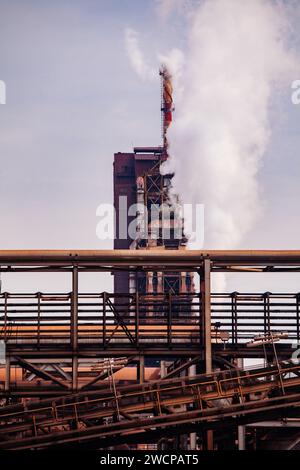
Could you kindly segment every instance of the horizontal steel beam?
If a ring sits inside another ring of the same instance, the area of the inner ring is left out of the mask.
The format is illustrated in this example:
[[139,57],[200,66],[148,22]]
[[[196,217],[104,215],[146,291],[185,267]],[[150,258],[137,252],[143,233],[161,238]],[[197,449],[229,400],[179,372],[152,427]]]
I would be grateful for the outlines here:
[[227,265],[232,267],[232,265],[240,265],[253,266],[260,265],[265,266],[290,265],[300,265],[300,250],[186,250],[182,251],[178,250],[152,250],[148,251],[140,250],[76,250],[72,251],[66,250],[0,250],[0,266],[15,266],[19,265],[38,266],[47,266],[51,267],[77,265],[109,267],[132,266],[154,266],[195,267],[199,266],[203,263],[204,259],[208,258],[217,266]]

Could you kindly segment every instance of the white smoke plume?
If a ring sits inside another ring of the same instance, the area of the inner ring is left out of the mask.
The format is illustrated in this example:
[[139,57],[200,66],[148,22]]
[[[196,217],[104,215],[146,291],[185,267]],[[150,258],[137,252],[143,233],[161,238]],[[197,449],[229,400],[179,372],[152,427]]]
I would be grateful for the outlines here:
[[144,80],[154,80],[157,76],[157,72],[149,66],[139,45],[138,33],[134,30],[130,28],[125,28],[125,45],[126,51],[133,69],[140,78]]
[[[170,159],[167,168],[175,171],[174,187],[184,203],[203,203],[205,207],[205,249],[232,249],[239,246],[244,236],[254,225],[260,213],[261,205],[257,175],[271,135],[269,112],[273,94],[282,88],[289,89],[292,81],[297,74],[297,64],[293,54],[286,45],[289,32],[289,24],[283,7],[274,2],[266,0],[208,0],[198,2],[189,21],[188,43],[183,66],[178,73],[178,60],[174,72],[175,77],[174,98],[176,109],[174,121],[168,133]],[[172,68],[172,60],[167,64]],[[180,93],[176,94],[177,84]]]

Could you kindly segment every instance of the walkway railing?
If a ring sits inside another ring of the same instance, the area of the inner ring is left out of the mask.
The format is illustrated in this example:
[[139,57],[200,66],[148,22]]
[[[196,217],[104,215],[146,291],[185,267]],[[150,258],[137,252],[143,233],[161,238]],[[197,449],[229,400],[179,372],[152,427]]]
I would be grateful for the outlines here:
[[[78,295],[78,344],[93,343],[107,347],[111,344],[121,343],[138,345],[155,342],[166,345],[185,343],[199,343],[201,335],[201,317],[202,301],[201,294],[113,294],[105,293],[82,293]],[[300,342],[300,316],[299,312],[300,294],[285,293],[281,294],[265,293],[235,293],[225,294],[212,294],[211,308],[213,341],[227,341],[233,345],[244,343],[256,335],[285,330],[288,334],[287,342],[295,341]],[[43,293],[39,292],[34,294],[4,293],[0,294],[0,339],[5,340],[7,344],[24,343],[40,345],[70,343],[72,297],[72,293]]]

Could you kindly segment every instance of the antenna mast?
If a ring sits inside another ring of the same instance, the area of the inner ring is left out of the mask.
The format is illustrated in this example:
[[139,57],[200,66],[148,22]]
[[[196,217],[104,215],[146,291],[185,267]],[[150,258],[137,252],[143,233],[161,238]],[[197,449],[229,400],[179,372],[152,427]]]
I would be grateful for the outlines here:
[[162,65],[160,70],[161,82],[161,102],[162,124],[162,134],[164,154],[168,155],[168,148],[167,131],[172,121],[172,114],[174,110],[173,103],[173,95],[172,78],[171,74],[166,66]]

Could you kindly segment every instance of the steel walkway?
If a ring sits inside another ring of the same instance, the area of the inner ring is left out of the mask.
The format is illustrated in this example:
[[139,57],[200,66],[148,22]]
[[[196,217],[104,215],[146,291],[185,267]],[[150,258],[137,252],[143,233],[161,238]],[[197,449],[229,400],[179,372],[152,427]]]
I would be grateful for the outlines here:
[[161,436],[184,433],[194,430],[212,429],[217,426],[231,426],[243,422],[255,422],[269,418],[296,416],[300,414],[300,362],[284,361],[276,365],[248,370],[234,370],[215,372],[213,374],[162,380],[143,384],[117,387],[112,383],[106,388],[96,393],[88,392],[40,401],[35,403],[11,405],[0,409],[0,449],[38,449],[52,446],[63,447],[75,442],[84,445],[93,443],[99,448],[122,443],[155,441]]
[[[200,321],[203,305],[202,293],[166,294],[113,294],[102,292],[94,293],[78,294],[78,317],[76,327],[76,332],[79,352],[89,350],[131,349],[182,348],[188,344],[197,348],[201,338],[201,326]],[[288,342],[300,343],[300,293],[242,293],[234,292],[226,294],[211,294],[211,311],[212,333],[218,343],[226,342],[229,347],[238,345],[242,346],[255,335],[267,334],[273,331],[286,331],[288,335]],[[42,293],[22,294],[3,292],[0,296],[0,339],[4,340],[10,350],[43,351],[43,355],[52,350],[62,351],[67,350],[71,342],[71,333],[72,293]]]

